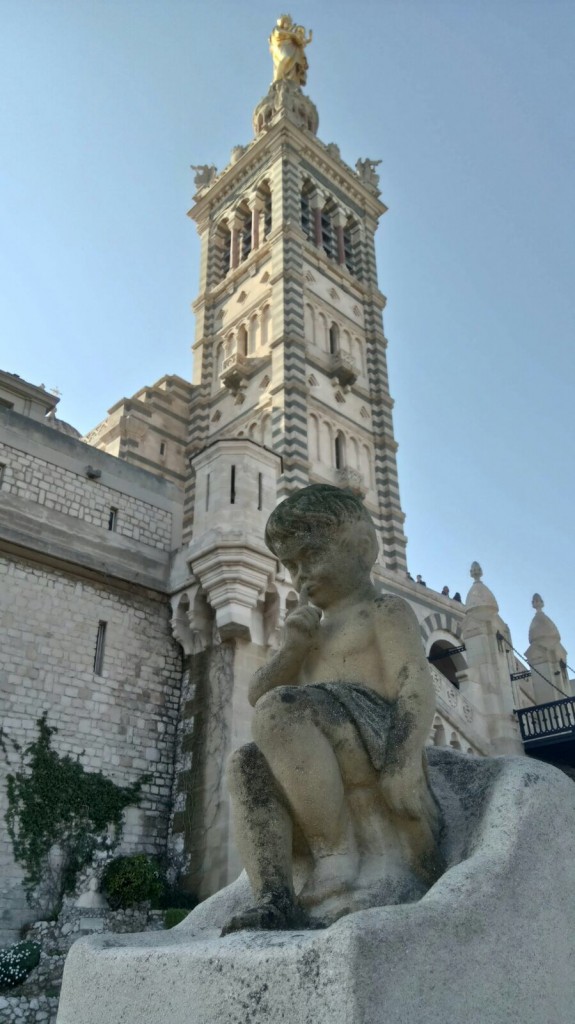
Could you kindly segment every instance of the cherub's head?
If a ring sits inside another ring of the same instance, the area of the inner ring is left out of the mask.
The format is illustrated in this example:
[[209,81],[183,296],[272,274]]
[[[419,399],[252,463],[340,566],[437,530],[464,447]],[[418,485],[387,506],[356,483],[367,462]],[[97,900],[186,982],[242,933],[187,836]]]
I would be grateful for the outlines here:
[[300,591],[305,587],[311,601],[324,608],[330,595],[355,589],[361,582],[369,580],[369,573],[378,553],[377,538],[371,517],[359,497],[352,492],[329,485],[316,484],[302,489],[283,501],[272,513],[266,526],[265,539],[268,546],[290,571],[295,586]]

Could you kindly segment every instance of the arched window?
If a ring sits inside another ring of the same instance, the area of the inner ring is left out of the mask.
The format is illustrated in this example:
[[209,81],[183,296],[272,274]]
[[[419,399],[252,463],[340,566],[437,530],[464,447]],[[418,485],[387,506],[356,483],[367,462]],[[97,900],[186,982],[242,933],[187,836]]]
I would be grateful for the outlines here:
[[301,197],[301,226],[304,233],[309,241],[314,241],[314,218],[313,211],[311,207],[311,196],[314,190],[310,181],[306,180],[302,188]]
[[364,352],[362,343],[359,337],[355,336],[353,340],[353,347],[352,354],[359,370],[362,375],[365,375]]
[[349,457],[352,467],[359,470],[360,468],[359,446],[357,440],[351,436],[349,444]]
[[334,322],[332,322],[329,328],[329,352],[333,354],[337,353],[339,349],[339,329],[338,325]]
[[248,431],[248,435],[251,440],[258,441],[258,422],[254,422],[249,425]]
[[343,230],[344,252],[344,258],[345,264],[350,273],[355,276],[359,276],[359,228],[356,221],[352,218],[349,218]]
[[243,324],[239,326],[237,333],[237,353],[242,356],[247,356],[247,341],[248,339],[246,327]]
[[344,330],[342,333],[341,350],[348,352],[353,357],[353,345],[351,336],[348,330]]
[[218,344],[216,355],[215,367],[216,377],[216,382],[218,382],[221,373],[223,369],[223,364],[225,356],[224,354],[225,350],[223,341]]
[[304,307],[304,330],[306,342],[311,345],[315,345],[315,316],[313,307],[307,302]]
[[336,209],[333,200],[328,199],[322,210],[321,216],[322,246],[325,253],[331,260],[337,260],[337,238],[333,219]]
[[249,321],[248,342],[248,355],[253,355],[257,348],[258,320],[257,315],[253,315]]
[[252,214],[247,202],[243,202],[238,209],[238,214],[242,222],[239,234],[239,256],[240,262],[245,260],[251,251],[252,247]]
[[272,231],[272,199],[271,190],[268,182],[266,181],[259,186],[258,193],[263,202],[263,238],[266,239]]
[[364,444],[361,448],[361,470],[365,483],[368,488],[371,488],[373,482],[371,464],[371,453],[369,447]]
[[330,424],[326,421],[322,421],[320,431],[320,460],[324,465],[328,466],[332,465],[332,429]]
[[233,331],[228,336],[225,341],[224,350],[224,359],[229,358],[235,351],[235,335]]
[[317,319],[318,325],[318,345],[325,351],[329,351],[330,348],[329,343],[329,334],[327,320],[324,314],[320,312]]
[[451,653],[455,647],[459,646],[455,638],[451,641],[447,639],[438,639],[432,645],[429,651],[428,658],[432,665],[459,690],[459,681],[457,677],[457,672],[463,670],[467,667],[464,656],[461,652],[457,654]]
[[271,449],[272,445],[272,429],[271,416],[267,415],[262,418],[262,444]]
[[334,464],[336,469],[343,469],[345,465],[345,439],[342,432],[338,431],[334,440]]
[[312,461],[319,461],[320,455],[319,421],[316,415],[312,413],[309,417],[309,451]]
[[446,738],[445,729],[443,725],[439,720],[434,724],[433,745],[436,746],[446,746]]
[[267,346],[270,339],[271,317],[271,310],[269,305],[266,305],[263,310],[261,316],[261,347]]

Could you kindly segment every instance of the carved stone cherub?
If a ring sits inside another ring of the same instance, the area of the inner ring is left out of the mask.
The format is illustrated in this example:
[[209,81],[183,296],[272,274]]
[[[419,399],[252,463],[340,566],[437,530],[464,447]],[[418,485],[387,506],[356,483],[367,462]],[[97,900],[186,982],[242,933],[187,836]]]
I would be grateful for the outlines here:
[[255,896],[255,906],[231,918],[223,933],[245,928],[274,929],[321,926],[354,909],[396,901],[400,890],[408,900],[422,895],[443,870],[437,846],[440,813],[427,781],[424,746],[434,714],[434,691],[414,612],[403,599],[377,595],[369,574],[379,550],[372,520],[357,494],[327,485],[314,485],[297,492],[278,506],[267,523],[266,544],[288,569],[300,598],[299,607],[286,619],[284,644],[253,677],[249,697],[255,708],[252,730],[253,740],[230,757],[228,776],[237,844]]

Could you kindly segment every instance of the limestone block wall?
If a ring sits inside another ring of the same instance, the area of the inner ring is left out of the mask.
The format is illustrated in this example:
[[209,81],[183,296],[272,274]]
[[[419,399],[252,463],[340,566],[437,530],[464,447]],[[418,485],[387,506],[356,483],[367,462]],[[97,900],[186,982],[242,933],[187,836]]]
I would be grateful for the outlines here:
[[[163,550],[170,550],[172,521],[170,512],[95,480],[91,480],[78,472],[0,440],[0,463],[3,467],[1,491],[108,530],[112,508],[116,510],[114,532]],[[86,448],[86,463],[91,453]]]
[[[173,748],[179,705],[181,674],[180,649],[170,636],[168,599],[152,591],[138,592],[95,582],[20,558],[0,557],[0,617],[4,639],[0,649],[0,687],[3,727],[7,735],[26,747],[37,735],[35,721],[46,710],[49,724],[58,727],[53,743],[59,752],[79,756],[85,768],[102,771],[117,784],[128,785],[144,773],[152,773],[152,781],[146,785],[140,811],[129,813],[123,851],[161,852],[165,846],[172,780]],[[21,871],[13,861],[11,847],[4,830],[0,830],[0,943],[12,940],[19,925],[31,916],[20,887]],[[107,622],[103,664],[99,674],[94,671],[95,646],[99,622]],[[0,758],[0,820],[6,812],[6,762]]]

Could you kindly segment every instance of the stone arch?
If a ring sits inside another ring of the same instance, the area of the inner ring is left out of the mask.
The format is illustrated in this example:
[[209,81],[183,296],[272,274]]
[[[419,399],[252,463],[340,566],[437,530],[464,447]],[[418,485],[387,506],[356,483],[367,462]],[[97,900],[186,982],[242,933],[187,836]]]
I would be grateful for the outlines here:
[[[458,623],[457,635],[454,629],[449,629],[444,626],[438,626],[424,639],[427,656],[434,668],[455,687],[459,688],[459,674],[467,669],[467,665],[464,652],[454,653],[446,653],[454,648],[462,647],[461,630]],[[423,636],[422,627],[431,620],[436,620],[441,616],[448,620],[454,618],[447,613],[433,613],[419,626]]]

